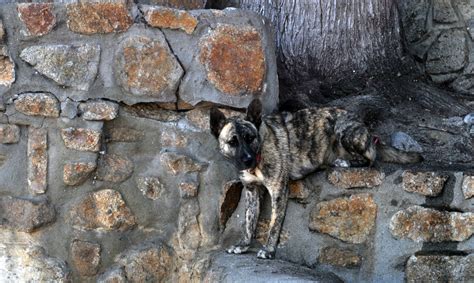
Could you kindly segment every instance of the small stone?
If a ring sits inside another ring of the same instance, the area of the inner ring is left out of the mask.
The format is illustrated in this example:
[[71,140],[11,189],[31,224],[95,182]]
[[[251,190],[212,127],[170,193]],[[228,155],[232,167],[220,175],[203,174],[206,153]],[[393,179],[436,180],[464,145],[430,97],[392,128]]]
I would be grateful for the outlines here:
[[33,200],[13,197],[7,196],[9,197],[0,197],[0,227],[12,229],[18,231],[31,233],[50,223],[54,222],[56,215],[54,207],[45,199]]
[[41,36],[47,34],[52,30],[56,23],[56,17],[53,11],[54,7],[52,3],[22,3],[17,5],[18,16],[25,26],[26,30],[22,31],[28,36]]
[[207,72],[207,78],[217,89],[226,94],[234,95],[253,94],[262,92],[262,85],[265,75],[265,58],[261,36],[255,28],[248,26],[236,26],[224,24],[220,24],[210,34],[203,37],[200,43],[200,61],[204,65]]
[[118,114],[119,106],[117,103],[106,101],[88,101],[79,105],[79,108],[82,113],[82,118],[86,120],[104,120],[108,121],[116,118]]
[[169,282],[171,274],[172,274],[174,265],[173,255],[171,249],[161,243],[147,243],[139,247],[135,247],[120,256],[117,263],[124,271],[127,282]]
[[183,198],[189,198],[196,197],[198,193],[199,184],[194,182],[181,182],[180,184],[179,182],[180,196]]
[[74,119],[77,115],[78,113],[78,107],[79,103],[68,98],[63,102],[61,102],[61,115],[62,117],[66,117],[70,119]]
[[9,55],[6,49],[6,47],[0,47],[0,85],[4,86],[9,87],[12,85],[15,80],[15,65],[13,61]]
[[70,221],[74,226],[76,228],[87,230],[124,231],[132,229],[136,225],[136,221],[135,217],[125,203],[119,192],[111,189],[106,189],[95,192],[89,193],[73,206],[70,212]]
[[137,177],[136,182],[138,188],[143,194],[145,196],[150,199],[155,200],[159,198],[164,188],[163,184],[160,181],[158,177],[146,176],[141,176]]
[[77,186],[83,184],[90,177],[92,173],[96,168],[96,164],[92,162],[76,162],[72,163],[69,163],[64,166],[63,173],[63,180],[66,185],[71,186]]
[[415,140],[409,135],[403,132],[396,132],[391,135],[391,146],[397,149],[408,152],[420,152],[418,153],[424,152],[422,148],[416,140]]
[[74,32],[88,35],[100,33],[123,32],[129,29],[133,22],[126,5],[125,1],[122,3],[118,3],[84,2],[68,4],[67,7],[67,25],[70,30]]
[[402,175],[403,183],[403,189],[408,192],[414,192],[426,196],[437,196],[443,191],[444,185],[448,178],[448,176],[435,172],[418,172],[404,171]]
[[328,181],[335,186],[342,189],[361,188],[372,188],[381,185],[385,177],[384,173],[372,168],[338,168],[330,171],[328,175]]
[[198,20],[188,12],[181,10],[174,9],[157,6],[143,6],[142,9],[144,13],[146,22],[152,27],[174,29],[180,29],[184,31],[188,34],[192,34],[198,23]]
[[319,257],[319,262],[323,264],[328,264],[333,266],[349,268],[357,267],[361,265],[361,258],[356,252],[349,250],[341,249],[337,247],[326,247],[321,250]]
[[17,99],[15,99],[14,104],[16,110],[26,115],[34,116],[53,117],[58,118],[60,113],[59,106],[59,102],[57,98],[53,94],[49,93],[24,93],[19,95]]
[[112,127],[114,128],[110,128],[107,132],[106,137],[107,142],[137,142],[142,140],[145,136],[145,134],[141,131],[132,128],[120,127]]
[[96,275],[99,269],[101,248],[99,244],[78,240],[74,240],[71,245],[71,253],[72,261],[79,275],[84,276],[92,276]]
[[151,38],[146,36],[137,35],[125,39],[120,45],[119,52],[117,56],[116,71],[117,80],[124,90],[131,95],[136,96],[148,96],[153,98],[158,102],[176,102],[176,97],[175,93],[184,72],[182,68],[169,48],[164,37]]
[[165,152],[161,154],[160,159],[163,165],[174,175],[176,175],[180,173],[184,173],[197,172],[201,170],[203,166],[203,164],[198,163],[188,156],[174,153],[170,152]]
[[474,213],[467,212],[465,213],[441,211],[429,208],[425,208],[420,206],[412,206],[408,208],[400,211],[393,215],[390,222],[390,230],[393,236],[399,239],[403,239],[407,238],[417,242],[435,242],[454,241],[458,242],[467,240],[474,232]]
[[243,188],[243,184],[238,180],[232,181],[226,183],[224,187],[223,193],[220,200],[220,214],[219,219],[221,230],[223,231],[229,218],[230,218],[237,207],[240,201]]
[[99,160],[97,173],[97,177],[99,180],[111,182],[118,183],[122,182],[128,179],[132,174],[134,169],[134,165],[132,161],[128,158],[124,156],[113,154],[104,154]]
[[0,125],[0,143],[5,144],[7,144],[18,143],[20,138],[20,129],[17,125],[1,124]]
[[95,130],[83,128],[77,128],[69,127],[71,128],[61,129],[61,135],[65,145],[68,148],[81,151],[86,151],[97,152],[100,150],[101,140],[101,132]]
[[188,143],[188,139],[182,134],[178,133],[174,131],[163,131],[161,134],[161,138],[162,146],[169,147],[186,147]]
[[28,164],[28,187],[30,191],[34,194],[41,194],[45,193],[47,188],[48,168],[48,144],[47,129],[38,129],[29,127],[28,134],[28,144],[27,148]]
[[447,255],[414,255],[409,258],[407,263],[405,272],[406,276],[406,281],[409,283],[422,282],[472,282],[473,278],[474,262],[472,254],[467,256]]
[[289,181],[289,198],[291,199],[295,199],[299,201],[303,201],[307,199],[308,198],[310,194],[310,190],[305,186],[303,181],[299,180],[297,181]]
[[462,185],[462,189],[465,199],[468,199],[474,196],[474,175],[465,175],[463,181]]
[[22,50],[20,54],[20,58],[34,67],[38,72],[54,81],[61,86],[71,87],[80,90],[88,90],[96,77],[99,63],[100,49],[99,45],[84,44],[79,45],[41,45],[28,47]]
[[153,4],[172,8],[189,10],[196,9],[205,9],[207,1],[208,0],[153,0]]
[[426,71],[430,74],[440,74],[458,71],[458,70],[462,69],[465,64],[466,52],[466,37],[463,30],[452,29],[454,30],[447,30],[442,33],[438,39],[428,51],[426,62]]
[[322,233],[328,234],[341,240],[347,242],[357,244],[365,242],[374,226],[377,212],[377,206],[371,195],[367,194],[352,195],[350,198],[339,198],[329,201],[324,201],[317,204],[311,212],[309,226],[310,230],[316,231]]

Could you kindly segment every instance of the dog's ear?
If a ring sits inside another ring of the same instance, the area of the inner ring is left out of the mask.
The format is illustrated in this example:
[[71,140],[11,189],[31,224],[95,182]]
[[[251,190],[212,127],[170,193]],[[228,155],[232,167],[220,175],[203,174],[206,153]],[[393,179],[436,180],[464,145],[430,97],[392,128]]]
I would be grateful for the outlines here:
[[218,139],[221,129],[224,127],[226,119],[225,115],[219,110],[215,107],[212,107],[210,111],[210,128],[213,135]]
[[249,105],[247,109],[247,117],[246,119],[255,125],[258,130],[262,120],[262,104],[259,99],[254,99]]

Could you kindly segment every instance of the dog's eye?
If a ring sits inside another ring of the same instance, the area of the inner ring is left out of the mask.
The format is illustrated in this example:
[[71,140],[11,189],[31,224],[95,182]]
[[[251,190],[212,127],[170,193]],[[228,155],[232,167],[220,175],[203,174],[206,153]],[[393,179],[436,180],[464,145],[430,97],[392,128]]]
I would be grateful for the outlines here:
[[233,136],[228,142],[229,145],[233,147],[237,146],[238,144],[238,140],[236,136]]
[[251,135],[244,135],[244,139],[246,143],[251,143],[254,139],[255,137]]

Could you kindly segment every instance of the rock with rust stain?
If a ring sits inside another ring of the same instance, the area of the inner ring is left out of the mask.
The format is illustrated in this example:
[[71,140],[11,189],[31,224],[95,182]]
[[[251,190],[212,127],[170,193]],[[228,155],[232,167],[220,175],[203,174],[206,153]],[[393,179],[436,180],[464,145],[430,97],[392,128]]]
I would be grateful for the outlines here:
[[449,177],[441,173],[433,172],[419,172],[405,171],[402,175],[403,189],[408,192],[412,192],[417,193],[421,195],[428,196],[437,196],[442,192],[444,185],[448,178]]
[[65,165],[63,169],[63,180],[66,185],[71,186],[78,186],[82,184],[89,179],[93,172],[96,168],[96,164],[93,162],[72,162]]
[[77,128],[69,127],[61,130],[61,136],[66,147],[72,149],[82,151],[98,152],[100,149],[102,132],[91,129],[83,128]]
[[338,168],[330,171],[328,175],[328,181],[335,186],[342,189],[361,188],[372,188],[381,185],[385,176],[384,173],[372,168]]
[[157,6],[142,6],[141,10],[142,10],[145,16],[145,20],[150,26],[159,28],[178,29],[183,31],[188,34],[192,34],[198,23],[198,19],[190,13],[186,11],[175,9]]
[[54,12],[54,7],[52,3],[21,3],[17,5],[18,16],[25,26],[25,30],[21,31],[27,36],[42,36],[51,32],[56,23],[56,16]]
[[0,213],[1,217],[0,222],[0,227],[6,228],[18,231],[31,233],[55,221],[56,217],[56,212],[52,204],[47,199],[36,199],[20,198],[8,196],[9,197],[0,197]]
[[328,264],[334,266],[348,268],[352,268],[357,267],[361,265],[361,257],[355,252],[350,250],[344,249],[337,247],[326,247],[321,250],[319,257],[319,262],[323,264]]
[[134,168],[134,162],[127,157],[121,155],[113,154],[106,154],[101,156],[98,163],[97,178],[100,180],[111,182],[118,183],[122,182],[128,179],[132,175]]
[[80,240],[76,239],[71,244],[70,250],[71,250],[72,263],[77,271],[81,276],[93,276],[97,274],[99,267],[101,256],[101,248],[100,244]]
[[14,104],[16,110],[26,115],[34,116],[51,117],[55,118],[59,117],[60,111],[60,105],[58,100],[53,94],[49,93],[22,93],[15,99]]
[[15,80],[15,65],[13,61],[9,55],[8,54],[6,47],[2,46],[4,47],[0,47],[0,85],[3,86],[10,87],[13,83]]

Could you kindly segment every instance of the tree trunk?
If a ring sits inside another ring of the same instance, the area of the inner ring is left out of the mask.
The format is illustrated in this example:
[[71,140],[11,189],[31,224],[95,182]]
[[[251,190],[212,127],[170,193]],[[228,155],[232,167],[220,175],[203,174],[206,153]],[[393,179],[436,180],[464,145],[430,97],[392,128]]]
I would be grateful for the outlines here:
[[400,64],[401,44],[399,30],[398,15],[394,0],[249,0],[219,0],[213,2],[213,7],[220,8],[226,5],[234,5],[241,8],[251,10],[263,15],[271,20],[275,27],[280,67],[280,77],[290,82],[296,82],[316,78],[331,82],[339,81],[349,78],[376,75],[383,71],[396,69]]

